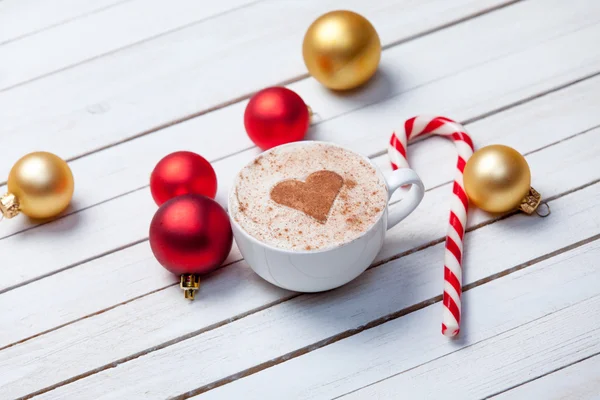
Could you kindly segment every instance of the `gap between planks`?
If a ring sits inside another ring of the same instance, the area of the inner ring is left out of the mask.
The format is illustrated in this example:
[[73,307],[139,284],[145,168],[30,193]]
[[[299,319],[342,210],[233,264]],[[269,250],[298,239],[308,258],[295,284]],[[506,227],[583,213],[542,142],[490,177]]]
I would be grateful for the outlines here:
[[91,10],[75,16],[67,18],[63,20],[59,21],[38,29],[16,36],[10,38],[0,42],[0,46],[32,36],[67,23],[83,18],[87,17],[92,15],[106,10],[123,4],[133,0],[121,0],[97,9]]
[[[175,399],[184,399],[213,389],[247,376],[252,375],[263,370],[308,353],[382,324],[401,317],[441,301],[442,296],[438,295],[413,305],[376,319],[357,328],[347,330],[335,335],[299,349],[211,383],[186,393],[183,397],[175,397]],[[114,368],[120,365],[151,353],[168,347],[243,318],[303,295],[302,293],[294,293],[275,301],[226,320],[187,334],[150,348],[73,377],[24,396],[18,399],[28,399],[53,390],[106,370]],[[592,242],[600,238],[600,233],[593,236],[535,258],[510,268],[463,286],[464,292],[531,266],[550,258]],[[548,200],[550,202],[598,183],[600,179],[571,190],[563,194],[559,194]],[[467,233],[497,221],[505,219],[517,213],[512,214],[495,219],[488,223],[479,224],[466,230]]]
[[[0,348],[1,351],[20,344],[65,327],[81,321],[107,312],[145,297],[173,287],[179,286],[179,282],[175,282],[131,298],[95,312],[67,322],[12,343],[11,343]],[[224,321],[210,325],[210,326],[202,329],[207,331],[232,322],[243,317],[262,310],[263,309],[275,304],[270,304],[268,305],[242,313]],[[243,259],[227,262],[216,269],[218,270],[239,262],[243,260]],[[198,333],[203,333],[199,329]],[[186,336],[185,335],[180,337],[182,338]],[[287,301],[284,298],[283,301]]]
[[[219,103],[211,107],[166,122],[123,139],[111,143],[106,145],[97,147],[91,150],[66,159],[67,162],[75,161],[98,152],[123,144],[181,123],[207,114],[241,102],[249,99],[256,91],[243,94],[227,101]],[[381,47],[383,51],[394,47],[429,35],[481,16],[492,13],[525,0],[513,0],[507,2],[486,8],[432,28],[423,31],[389,43]],[[142,43],[199,23],[260,3],[262,0],[257,1],[237,7],[166,32],[154,36],[77,63],[68,67],[63,68],[6,88],[1,90],[0,93],[7,90],[14,88],[74,67],[99,58],[105,56],[109,55]],[[280,81],[273,86],[285,86],[310,78],[309,73],[305,73]],[[234,155],[254,147],[248,147],[230,155]],[[6,185],[6,180],[0,180],[0,185]],[[221,156],[219,159],[226,158]],[[216,159],[211,162],[219,161]]]

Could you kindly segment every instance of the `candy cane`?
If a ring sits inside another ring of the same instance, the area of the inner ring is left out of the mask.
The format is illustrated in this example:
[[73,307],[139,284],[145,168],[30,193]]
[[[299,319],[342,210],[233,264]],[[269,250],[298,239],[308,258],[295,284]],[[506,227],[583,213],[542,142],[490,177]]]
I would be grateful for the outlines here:
[[392,134],[388,151],[393,170],[409,167],[406,154],[407,143],[411,140],[424,135],[434,134],[448,137],[454,141],[458,152],[457,169],[453,189],[448,229],[446,237],[446,247],[444,259],[444,281],[442,335],[453,337],[459,333],[461,310],[461,302],[462,268],[461,263],[463,247],[463,238],[467,221],[468,201],[463,182],[463,173],[466,162],[474,152],[472,141],[461,124],[444,117],[433,117],[417,116],[407,120],[404,125],[404,134]]

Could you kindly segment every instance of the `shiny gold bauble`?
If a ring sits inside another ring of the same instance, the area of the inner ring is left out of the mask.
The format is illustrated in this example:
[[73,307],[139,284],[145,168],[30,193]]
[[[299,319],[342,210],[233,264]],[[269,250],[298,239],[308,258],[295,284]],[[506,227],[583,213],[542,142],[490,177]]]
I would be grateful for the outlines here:
[[67,163],[56,155],[46,152],[35,152],[22,157],[11,169],[8,180],[8,191],[18,199],[20,211],[32,218],[48,218],[56,216],[69,205],[74,191],[74,182],[72,173]]
[[350,11],[334,11],[323,15],[312,23],[305,35],[303,43],[303,57],[307,68],[311,75],[326,87],[336,90],[345,90],[355,88],[366,82],[376,72],[381,56],[381,45],[379,37],[372,24],[365,17]]
[[495,213],[506,212],[518,208],[524,198],[528,195],[531,185],[530,169],[524,157],[514,149],[503,145],[491,145],[482,148],[474,153],[467,163],[464,170],[464,184],[467,195],[472,203],[483,210]]

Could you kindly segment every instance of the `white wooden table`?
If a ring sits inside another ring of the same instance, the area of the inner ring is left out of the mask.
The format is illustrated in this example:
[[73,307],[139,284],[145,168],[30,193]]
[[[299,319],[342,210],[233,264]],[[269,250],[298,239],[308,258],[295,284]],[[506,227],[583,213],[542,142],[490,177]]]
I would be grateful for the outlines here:
[[[600,399],[600,101],[600,0],[563,0],[220,0],[0,0],[0,179],[3,183],[14,161],[33,150],[53,151],[68,160],[76,178],[76,194],[70,210],[53,222],[38,225],[22,217],[0,223],[0,399],[162,399],[166,398],[237,399],[482,399]],[[525,155],[532,169],[533,185],[548,200],[553,215],[544,219],[514,213],[502,219],[476,210],[471,214],[464,261],[463,323],[460,340],[449,341],[440,334],[443,243],[455,156],[452,144],[442,139],[429,139],[410,146],[410,160],[428,188],[423,204],[403,223],[391,231],[373,268],[347,286],[331,292],[310,295],[287,292],[264,282],[247,267],[235,246],[225,267],[205,279],[196,302],[185,301],[174,277],[157,264],[147,242],[149,222],[156,208],[148,191],[148,175],[157,161],[169,152],[186,148],[211,160],[219,176],[218,200],[223,204],[234,173],[258,152],[244,133],[242,114],[250,93],[280,83],[298,92],[318,114],[308,136],[343,144],[372,157],[383,169],[389,169],[384,151],[389,135],[411,116],[423,113],[444,115],[465,123],[477,147],[497,142],[512,146]],[[373,21],[385,47],[379,72],[365,88],[346,94],[331,93],[307,75],[300,53],[305,28],[321,13],[340,8],[355,10]]]

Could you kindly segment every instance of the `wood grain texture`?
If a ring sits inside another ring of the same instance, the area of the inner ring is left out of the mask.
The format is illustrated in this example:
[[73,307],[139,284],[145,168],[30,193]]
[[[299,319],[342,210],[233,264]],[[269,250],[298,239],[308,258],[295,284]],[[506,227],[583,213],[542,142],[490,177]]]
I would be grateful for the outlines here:
[[[495,5],[513,2],[506,0],[461,0],[458,7],[441,0],[431,0],[423,2],[385,0],[375,8],[359,0],[313,0],[307,1],[269,1],[188,27],[129,48],[91,61],[4,92],[0,93],[0,118],[3,122],[2,132],[14,154],[26,154],[36,145],[67,158],[77,157],[99,148],[172,124],[247,95],[264,87],[306,74],[300,51],[304,30],[319,15],[332,9],[351,8],[366,15],[377,26],[384,44],[389,44],[475,14]],[[14,160],[5,158],[10,155],[3,146],[0,150],[0,176],[4,176]],[[406,2],[413,6],[407,11]]]
[[460,341],[449,341],[433,328],[439,324],[440,307],[438,303],[267,370],[206,393],[200,399],[260,398],[265,399],[291,398],[314,399],[334,398],[361,386],[391,375],[395,376],[341,398],[356,399],[374,398],[378,399],[419,398],[436,398],[441,395],[450,399],[481,399],[498,389],[551,369],[556,365],[600,350],[597,329],[592,316],[600,310],[600,298],[592,281],[599,278],[593,261],[600,253],[600,247],[597,241],[463,293],[465,301],[463,328]]
[[566,399],[589,400],[597,399],[600,392],[600,356],[597,355],[583,361],[577,362],[567,367],[548,374],[491,398],[495,400],[524,399],[522,400],[535,399],[542,399],[553,400]]
[[[221,378],[235,379],[240,372],[279,357],[284,361],[298,349],[314,350],[314,344],[324,345],[337,335],[407,307],[439,296],[439,261],[444,245],[438,245],[383,266],[369,270],[361,277],[341,289],[317,295],[304,295],[163,349],[145,355],[47,393],[59,398],[88,397],[119,398],[144,395],[154,398],[164,398],[192,391]],[[477,265],[469,270],[462,282],[467,284],[546,254],[544,247],[554,249],[562,247],[556,233],[542,227],[552,222],[542,220],[537,224],[522,214],[477,230],[467,235],[470,244],[465,257],[468,266]],[[257,389],[268,387],[274,398],[300,398],[300,393],[291,392],[296,388],[305,394],[316,389],[307,378],[338,381],[331,376],[322,376],[322,371],[315,363],[301,370],[302,379],[289,379],[298,375],[287,370],[288,379],[261,378]],[[564,212],[590,220],[595,218],[594,204],[600,197],[600,184],[552,202],[553,210],[562,221],[571,220]],[[435,316],[418,324],[407,322],[418,332],[429,333],[428,337],[442,338],[439,331],[439,307]],[[545,232],[544,237],[518,252],[508,251],[534,232]],[[598,232],[598,222],[589,222],[586,229],[579,220],[577,226],[564,228],[566,233],[572,229]],[[320,364],[334,373],[339,369],[331,358]],[[286,361],[279,365],[268,369],[263,373],[269,375],[283,368],[294,361]],[[587,205],[577,203],[577,210],[569,209],[577,197]],[[325,393],[319,388],[319,396],[330,397],[333,393]],[[352,364],[361,371],[367,364]],[[496,243],[492,248],[481,243]],[[410,340],[410,346],[415,346],[414,340]],[[195,357],[186,357],[192,351]],[[424,348],[416,345],[414,350]],[[509,229],[512,235],[505,235]],[[265,381],[273,383],[265,386]]]
[[[26,236],[35,236],[42,247],[61,254],[48,254],[49,262],[24,265],[22,253],[30,251],[22,237],[14,236],[0,241],[0,251],[3,246],[11,246],[9,257],[23,265],[16,275],[14,270],[0,271],[0,283],[4,288],[28,281],[74,264],[83,259],[77,250],[85,251],[86,257],[95,257],[126,244],[138,242],[147,236],[147,225],[144,221],[149,220],[155,209],[145,188],[124,196],[27,232]],[[473,99],[482,98],[478,105],[482,113],[487,103],[491,108],[497,100],[489,94],[495,92],[499,95],[508,91],[514,92],[513,102],[521,102],[525,96],[534,96],[541,89],[550,89],[566,82],[562,80],[566,76],[568,82],[582,72],[580,68],[590,53],[575,45],[590,35],[582,30],[575,33],[572,42],[560,43],[553,47],[554,40],[548,38],[542,45],[543,51],[522,52],[518,57],[509,57],[513,65],[504,64],[503,69],[526,75],[535,71],[536,78],[544,80],[543,86],[531,85],[529,81],[516,79],[501,86],[488,79],[483,80],[477,85],[473,85],[469,76],[462,74],[458,82],[455,76],[447,78],[452,85],[463,85],[459,90],[464,101],[443,99],[447,106],[451,104],[455,112],[447,114],[461,120],[477,117],[477,110],[472,109],[470,114],[463,113],[459,107],[463,105],[468,108]],[[390,114],[390,107],[412,114],[421,110],[428,99],[438,102],[439,96],[432,96],[431,90],[449,81],[442,79],[409,92],[404,96],[397,97],[381,104],[379,108],[370,107],[371,111],[367,119],[378,125],[372,129],[357,129],[354,115],[367,109],[341,116],[331,121],[337,128],[324,123],[316,126],[314,138],[341,142],[359,150],[373,149],[372,153],[380,152],[381,144],[387,142],[391,128],[404,119],[396,111]],[[174,136],[169,136],[168,141],[136,143],[147,151],[140,152],[123,144],[128,152],[115,154],[108,150],[97,154],[111,154],[109,158],[96,158],[92,155],[81,160],[91,160],[84,171],[96,171],[82,178],[81,171],[75,171],[76,178],[84,187],[77,189],[79,193],[88,193],[109,192],[118,187],[131,191],[131,183],[126,179],[117,179],[111,174],[121,170],[130,170],[145,180],[157,158],[170,148],[181,149]],[[219,173],[219,199],[224,199],[234,173],[258,151],[250,150],[240,155],[214,164],[217,169],[226,164],[229,172]],[[99,222],[92,224],[82,224],[74,239],[67,234],[61,235],[60,240],[71,243],[75,240],[79,245],[74,251],[63,252],[48,232],[87,218]],[[568,45],[581,51],[580,58],[574,56],[558,65],[547,59],[556,57]],[[211,143],[198,136],[196,144],[190,142],[188,149],[202,153],[202,145],[211,147]],[[129,157],[133,154],[149,154],[155,152],[157,157],[145,160]],[[482,67],[488,75],[499,71],[490,64],[484,63]],[[170,133],[174,135],[177,130],[186,128],[190,122],[176,126]],[[230,116],[226,119],[240,125],[241,119]],[[405,105],[406,98],[419,92],[418,96]],[[75,199],[75,205],[80,201],[84,204],[87,196]],[[337,139],[331,137],[331,129],[338,131]],[[372,114],[375,109],[381,109],[380,117]],[[226,144],[215,141],[215,145],[222,149]],[[204,131],[215,128],[219,125],[208,125]],[[440,37],[436,44],[439,48],[444,39]],[[545,32],[550,35],[556,34],[552,28]],[[321,91],[313,82],[315,94]],[[154,134],[129,143],[148,138],[153,140]],[[131,218],[123,217],[134,209]],[[117,165],[119,170],[111,170],[111,165]],[[490,15],[507,12],[508,8]],[[246,137],[239,129],[238,137]],[[138,169],[137,165],[145,165],[144,169]],[[213,113],[198,120],[208,119]],[[186,130],[185,136],[195,131]],[[126,166],[117,160],[126,160]],[[429,36],[418,41],[430,40]],[[443,65],[438,65],[439,70],[443,70]],[[600,70],[600,56],[597,63]],[[557,68],[562,70],[557,76]]]
[[[61,24],[51,29],[0,46],[0,59],[10,59],[12,63],[4,63],[0,72],[0,91],[8,89],[87,61],[107,55],[124,48],[215,17],[221,14],[253,3],[253,0],[231,0],[215,2],[201,2],[190,0],[172,0],[168,2],[157,0],[130,0],[72,20]],[[46,62],[38,62],[41,58]]]
[[[153,258],[146,242],[116,253],[97,259],[73,269],[30,284],[0,295],[0,314],[3,322],[14,328],[0,334],[0,348],[98,311],[173,283],[172,279]],[[546,196],[557,195],[599,178],[596,153],[600,148],[595,138],[600,129],[586,133],[554,146],[545,149],[528,157],[535,177],[535,186]],[[375,261],[379,262],[443,237],[445,225],[441,223],[447,210],[435,204],[448,204],[449,184],[427,193],[422,205],[401,229],[390,230],[385,245]],[[425,170],[430,173],[435,187],[445,172],[440,166],[432,164]],[[32,289],[38,294],[32,301],[15,308],[14,303]],[[479,137],[479,146],[495,142],[494,136],[484,129]],[[491,216],[481,213],[474,213],[471,225],[489,220]],[[502,118],[498,116],[489,123],[494,127],[498,119],[503,119],[508,126],[512,123],[511,115]],[[93,301],[82,301],[91,293],[104,292],[108,295],[92,298]],[[242,258],[235,248],[230,257],[230,262]],[[59,313],[48,312],[48,307],[66,309]],[[561,131],[563,139],[574,133],[566,129]],[[115,275],[102,274],[108,268],[114,268]],[[551,143],[541,140],[534,145],[543,147]],[[547,122],[544,118],[537,119],[543,128]],[[543,102],[544,106],[552,108],[553,102]],[[70,307],[74,302],[81,305],[76,308]],[[520,150],[519,142],[515,141],[513,145]],[[76,282],[88,282],[89,286],[84,284],[76,285]],[[547,137],[554,142],[558,137]],[[562,161],[553,163],[558,157]],[[16,240],[19,236],[5,240]],[[68,295],[58,295],[66,291]]]
[[[227,319],[262,307],[290,296],[289,292],[276,290],[271,286],[262,283],[244,263],[237,263],[206,280],[202,293],[202,306],[182,307],[180,292],[174,287],[89,318],[1,352],[0,376],[4,366],[14,371],[14,365],[23,365],[23,375],[2,388],[9,391],[14,387],[32,391],[86,372],[178,337],[202,330]],[[2,344],[6,345],[94,313],[173,283],[173,279],[151,257],[147,242],[130,248],[9,292],[0,296],[0,313],[3,323],[14,328],[1,334]],[[528,160],[536,176],[536,187],[548,196],[564,192],[598,178],[595,154],[599,149],[595,139],[600,130],[595,130],[528,156]],[[443,237],[446,209],[435,204],[446,204],[450,186],[446,185],[427,193],[422,206],[406,222],[401,228],[390,231],[378,260],[383,260]],[[490,217],[482,213],[472,213],[471,224],[489,221]],[[31,352],[39,352],[34,369],[24,368]],[[505,118],[490,118],[494,124],[501,119],[510,127],[512,116],[522,115],[514,110]],[[13,306],[32,291],[38,294],[35,298],[17,308]],[[60,368],[46,368],[66,358],[74,360]],[[554,102],[539,102],[542,107],[553,111]],[[224,297],[218,293],[236,293],[227,295],[227,308],[221,304]],[[534,119],[543,126],[548,122],[545,118]],[[210,301],[215,296],[219,308],[210,308],[215,304]],[[139,336],[144,328],[148,331],[141,341]],[[157,303],[161,305],[156,311],[152,305]],[[140,329],[132,329],[132,324],[138,325]],[[554,159],[564,159],[555,164]]]
[[[140,395],[146,389],[159,398],[176,395],[237,373],[253,366],[313,344],[396,311],[439,295],[439,262],[444,246],[440,244],[371,270],[344,288],[319,295],[304,295],[158,351],[153,352],[50,392],[67,396],[100,396],[100,391],[116,392],[115,396]],[[465,255],[465,266],[478,266],[467,270],[463,282],[467,284],[529,260],[597,233],[599,225],[595,220],[594,205],[600,195],[599,184],[551,202],[554,217],[574,224],[562,227],[564,236],[547,228],[551,221],[538,219],[534,220],[521,215],[484,227],[467,235],[469,246]],[[533,232],[541,232],[536,241],[518,253],[507,254],[509,249],[531,236]],[[178,373],[178,384],[164,384],[175,379]],[[485,243],[496,243],[492,249]],[[186,357],[192,351],[196,357]],[[509,236],[505,235],[507,230],[513,233]]]
[[61,25],[67,22],[92,13],[111,7],[128,0],[57,0],[50,2],[42,0],[5,0],[0,2],[0,46],[12,41],[34,34],[40,33],[45,30]]
[[[70,159],[77,182],[76,199],[63,218],[41,226],[22,217],[0,226],[0,307],[0,397],[83,398],[185,398],[201,394],[208,398],[359,398],[436,397],[443,392],[457,398],[505,397],[538,398],[549,392],[558,396],[591,396],[598,383],[587,369],[596,367],[600,341],[594,318],[599,310],[597,259],[600,248],[600,158],[600,118],[596,105],[600,100],[600,54],[595,51],[600,30],[600,3],[583,0],[494,0],[270,1],[230,0],[219,2],[117,0],[81,1],[0,0],[0,60],[0,96],[0,183],[14,161],[26,151],[42,147]],[[550,203],[553,213],[547,220],[517,214],[500,218],[475,210],[470,215],[465,258],[465,305],[461,340],[449,342],[439,334],[443,241],[455,154],[451,144],[439,138],[410,145],[409,159],[429,189],[421,206],[399,228],[390,231],[372,269],[346,287],[322,294],[302,295],[275,288],[252,273],[235,246],[226,263],[234,263],[205,278],[197,302],[185,303],[173,277],[157,265],[146,241],[148,222],[155,209],[147,188],[148,173],[161,156],[183,148],[198,152],[214,162],[220,182],[218,198],[222,205],[235,172],[258,153],[244,133],[241,116],[250,92],[285,81],[317,112],[308,137],[342,144],[368,155],[387,172],[390,166],[383,152],[391,131],[415,114],[437,112],[465,122],[477,146],[503,142],[525,154],[532,170],[533,184]],[[362,89],[345,94],[329,92],[306,76],[299,48],[304,30],[317,15],[335,8],[350,8],[367,16],[376,26],[386,47],[378,74]]]

